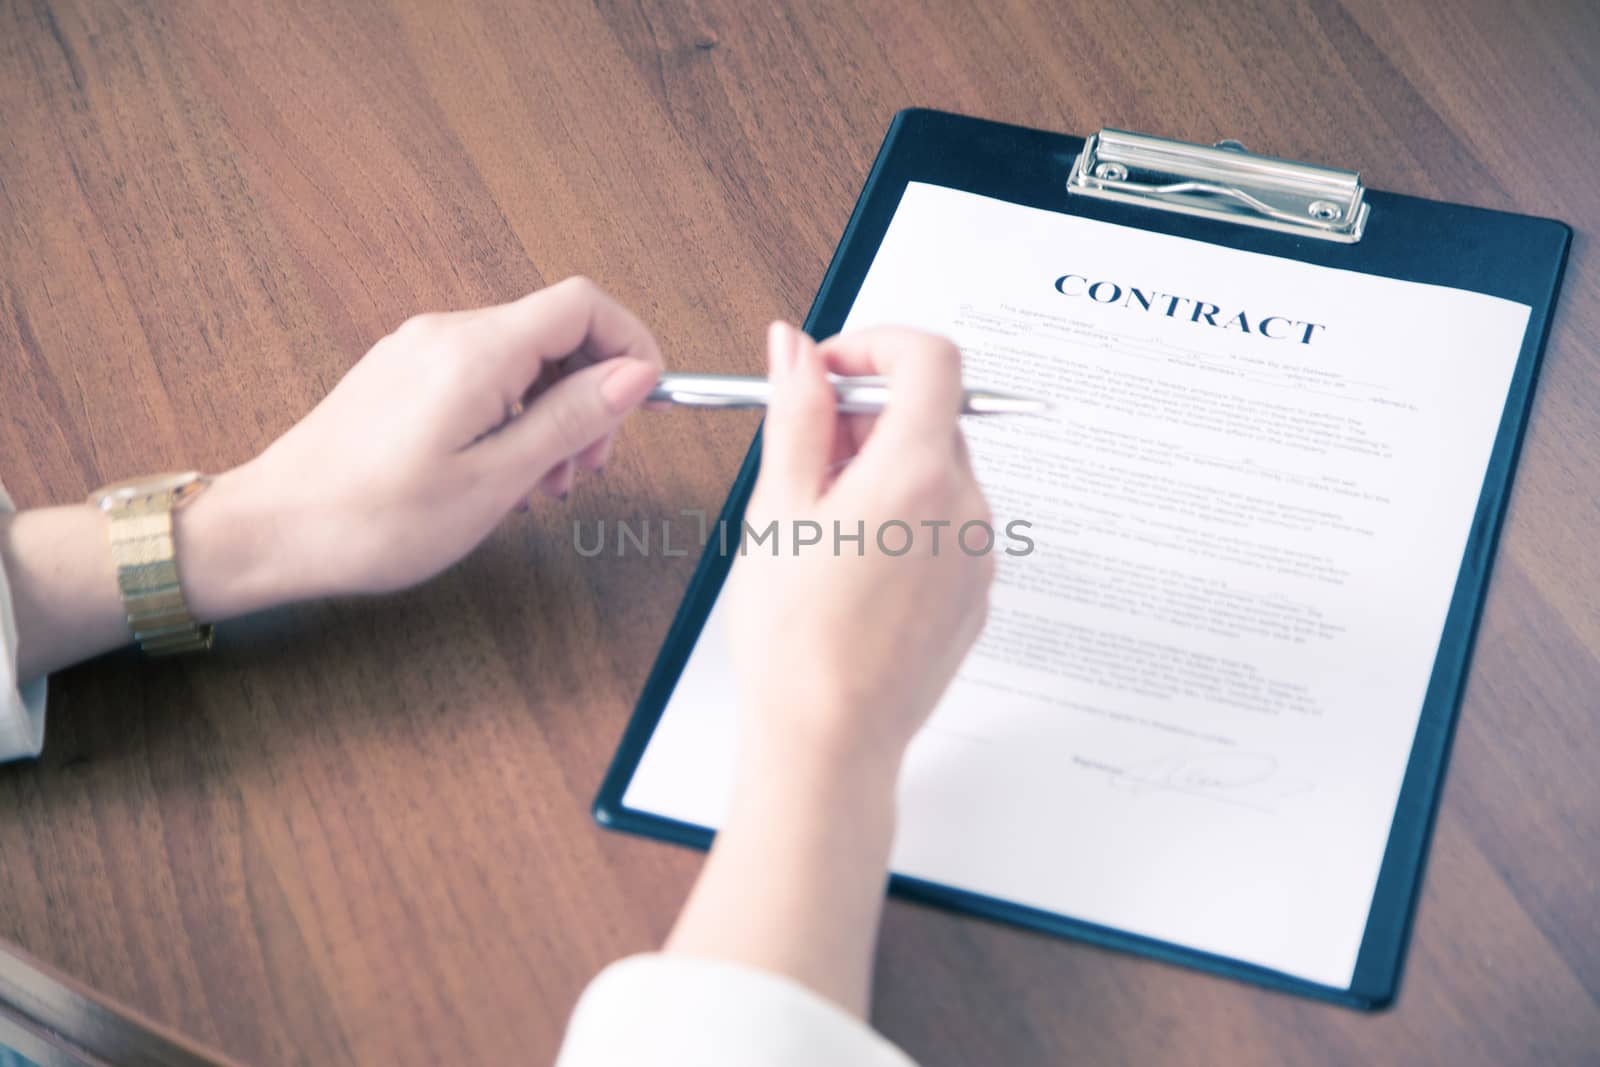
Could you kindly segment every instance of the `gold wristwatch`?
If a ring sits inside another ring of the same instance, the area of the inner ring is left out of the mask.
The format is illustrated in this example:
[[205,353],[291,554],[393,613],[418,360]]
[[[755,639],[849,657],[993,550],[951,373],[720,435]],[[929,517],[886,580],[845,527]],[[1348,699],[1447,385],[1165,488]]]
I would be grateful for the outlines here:
[[180,584],[173,533],[172,514],[209,486],[210,480],[197,472],[142,477],[109,485],[95,491],[88,500],[108,516],[111,549],[122,598],[132,635],[146,654],[157,656],[204,651],[212,646],[213,627],[197,623],[190,612]]

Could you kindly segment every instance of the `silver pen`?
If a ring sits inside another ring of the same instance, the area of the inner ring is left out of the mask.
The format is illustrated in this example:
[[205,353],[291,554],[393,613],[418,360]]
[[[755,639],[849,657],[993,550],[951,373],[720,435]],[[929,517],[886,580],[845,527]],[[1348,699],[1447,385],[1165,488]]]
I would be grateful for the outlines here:
[[[721,374],[664,373],[645,401],[691,406],[742,409],[766,407],[770,401],[771,385],[767,378]],[[889,400],[890,388],[884,377],[849,377],[829,375],[838,396],[838,410],[844,413],[871,414],[881,412]],[[964,389],[961,414],[1036,414],[1049,411],[1052,405],[1045,400],[985,389]]]

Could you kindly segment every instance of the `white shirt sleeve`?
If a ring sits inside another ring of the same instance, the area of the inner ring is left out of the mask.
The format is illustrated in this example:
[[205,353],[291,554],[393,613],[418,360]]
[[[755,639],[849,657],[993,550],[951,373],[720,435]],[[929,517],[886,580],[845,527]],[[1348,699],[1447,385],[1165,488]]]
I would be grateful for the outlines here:
[[[41,678],[20,686],[17,674],[17,655],[18,637],[11,593],[4,569],[0,566],[0,762],[37,756],[41,752],[43,741],[47,679]],[[0,485],[0,513],[9,513],[15,510],[4,488]]]
[[648,954],[628,958],[611,965],[588,985],[572,1016],[556,1067],[916,1067],[908,1056],[862,1022],[818,994],[785,977],[723,961],[670,954]]

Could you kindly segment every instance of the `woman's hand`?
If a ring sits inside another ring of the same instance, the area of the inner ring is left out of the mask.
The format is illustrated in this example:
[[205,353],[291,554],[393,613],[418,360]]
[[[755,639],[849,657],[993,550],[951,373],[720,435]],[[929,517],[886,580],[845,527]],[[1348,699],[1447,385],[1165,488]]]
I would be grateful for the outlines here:
[[196,615],[215,619],[283,601],[335,594],[385,592],[415,584],[453,564],[482,541],[503,517],[538,488],[551,497],[565,497],[578,470],[597,470],[605,461],[617,424],[642,401],[659,376],[661,361],[655,340],[636,318],[586,279],[572,278],[502,306],[414,317],[375,345],[314,410],[254,460],[224,474],[175,519],[184,584]]
[[[894,829],[894,793],[903,752],[949,682],[983,624],[994,563],[989,553],[969,554],[958,541],[964,524],[990,521],[957,424],[961,387],[958,351],[945,340],[906,330],[876,330],[816,345],[787,325],[775,324],[768,334],[774,392],[765,425],[761,468],[745,521],[758,533],[777,522],[778,551],[749,539],[730,579],[730,638],[744,706],[734,795],[705,869],[667,944],[667,951],[720,958],[793,978],[857,1014],[866,1015],[874,943]],[[827,372],[883,375],[890,381],[890,404],[875,420],[838,416]],[[977,529],[969,544],[993,548]]]
[[[585,279],[571,279],[500,307],[415,317],[368,352],[316,409],[256,458],[215,478],[209,488],[173,514],[180,580],[193,615],[207,622],[285,602],[333,594],[384,592],[425,580],[466,555],[537,486],[552,497],[566,494],[578,469],[599,469],[622,418],[640,403],[659,376],[660,356],[653,338],[635,318]],[[128,642],[129,634],[102,514],[82,504],[31,510],[0,521],[0,563],[10,581],[18,627],[18,676],[28,680]]]
[[[981,628],[994,569],[989,510],[974,477],[957,419],[962,393],[958,349],[943,338],[904,329],[882,329],[834,339],[820,346],[787,324],[774,324],[769,340],[774,396],[764,428],[761,468],[745,521],[758,532],[777,522],[778,551],[748,542],[731,575],[731,638],[746,711],[746,749],[793,752],[797,745],[830,758],[868,759],[892,776],[906,746],[946,687]],[[838,415],[827,373],[886,376],[891,390],[888,408],[876,419]],[[820,533],[820,544],[795,547]]]

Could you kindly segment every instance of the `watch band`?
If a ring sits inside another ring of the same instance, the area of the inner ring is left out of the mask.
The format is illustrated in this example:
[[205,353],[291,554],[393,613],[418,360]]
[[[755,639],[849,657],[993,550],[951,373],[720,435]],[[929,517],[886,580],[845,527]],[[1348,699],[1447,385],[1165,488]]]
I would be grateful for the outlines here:
[[108,516],[110,546],[124,607],[134,639],[147,655],[162,656],[209,650],[214,638],[213,626],[198,624],[191,614],[180,584],[173,533],[173,509],[203,488],[208,482],[197,475],[174,484],[172,478],[103,492],[92,499]]

